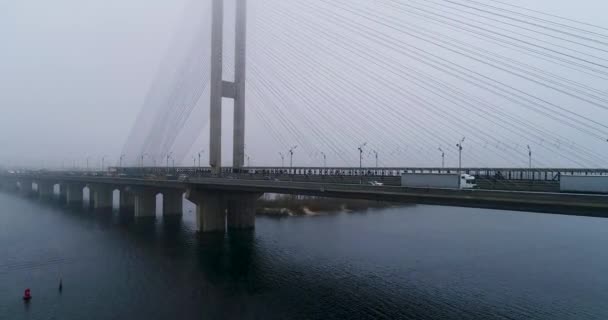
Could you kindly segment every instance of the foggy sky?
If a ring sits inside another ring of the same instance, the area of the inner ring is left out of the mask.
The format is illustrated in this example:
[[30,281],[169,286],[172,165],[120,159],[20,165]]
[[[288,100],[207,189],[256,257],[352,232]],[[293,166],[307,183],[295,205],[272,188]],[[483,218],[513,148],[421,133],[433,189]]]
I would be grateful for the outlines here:
[[[173,69],[179,67],[179,61],[166,60],[174,50],[177,57],[196,34],[196,13],[186,9],[189,1],[99,0],[16,1],[0,0],[0,89],[0,164],[53,167],[83,166],[88,157],[92,166],[98,166],[102,156],[106,156],[107,163],[116,164],[144,103],[151,85],[158,80],[159,68]],[[267,12],[255,8],[263,8],[263,0],[251,1],[249,29],[248,84],[262,85],[250,70],[252,58],[272,84],[273,72],[268,67],[277,66],[267,57],[270,49],[280,54],[283,46],[268,46],[269,35],[258,30],[256,26],[264,26]],[[607,27],[604,17],[608,4],[599,0],[565,1],[530,1],[518,0],[511,3]],[[189,120],[174,146],[167,148],[178,154],[178,164],[191,165],[197,152],[208,147],[208,129],[205,116],[207,99],[204,94],[192,114],[198,121]],[[280,145],[270,139],[267,128],[249,111],[247,118],[247,151],[253,165],[280,165],[279,152],[286,153],[286,147],[299,144],[292,140]],[[403,136],[415,155],[406,163],[399,163],[397,157],[381,162],[385,165],[437,165],[437,158],[430,159],[438,144]],[[307,151],[300,145],[298,165],[319,165],[319,152],[332,153],[320,143],[312,141]],[[483,153],[484,144],[473,141],[468,147],[478,152],[476,156],[489,165],[519,165],[516,161],[502,161],[502,156],[493,152]],[[327,161],[332,165],[357,165],[357,139],[335,138],[338,142],[346,144],[354,152],[344,156],[347,161],[340,160],[336,154]],[[396,150],[382,144],[383,135],[371,136],[364,141],[385,155]],[[269,101],[257,98],[248,87],[247,103],[262,109]],[[606,114],[583,108],[576,110],[603,123],[607,123]],[[448,153],[448,164],[455,165],[455,151],[452,145],[441,145]],[[557,165],[572,163],[541,154],[545,163]],[[327,103],[311,91],[302,93],[320,105]],[[231,145],[224,145],[224,163],[230,163]],[[573,132],[571,138],[581,145],[587,143],[585,136],[578,139]],[[224,115],[228,134],[231,114],[229,109]],[[293,75],[304,75],[306,70],[293,66]],[[477,128],[483,132],[492,132],[496,129],[489,125]],[[133,165],[140,150],[127,155]],[[231,66],[227,63],[224,78],[230,79]],[[601,145],[595,142],[584,145],[589,148],[600,149]],[[177,39],[181,39],[183,47],[172,47]],[[548,124],[548,129],[571,134]],[[520,147],[537,142],[522,141]],[[432,125],[432,118],[419,119]],[[454,133],[454,144],[459,138],[461,133]],[[225,43],[227,57],[232,53]],[[349,136],[349,131],[344,129],[341,134]],[[201,20],[207,18],[201,10]],[[368,80],[360,76],[362,84]],[[399,128],[392,128],[397,136]],[[368,153],[365,161],[372,161]],[[524,112],[514,107],[513,112]],[[275,87],[282,88],[278,80]],[[518,157],[525,159],[523,152]],[[387,91],[385,96],[393,95]]]

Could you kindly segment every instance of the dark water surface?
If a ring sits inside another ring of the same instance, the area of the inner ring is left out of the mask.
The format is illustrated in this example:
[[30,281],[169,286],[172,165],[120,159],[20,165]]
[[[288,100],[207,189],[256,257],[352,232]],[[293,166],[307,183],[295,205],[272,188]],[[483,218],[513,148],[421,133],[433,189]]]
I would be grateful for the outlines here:
[[[82,210],[70,210],[11,194],[0,193],[0,319],[395,319],[608,319],[608,219],[602,219],[500,211],[426,206],[376,210],[360,213],[278,219],[258,217],[255,231],[197,236],[193,230],[195,217],[189,212],[181,219],[136,220],[113,213],[95,213]],[[27,306],[21,299],[25,287],[32,288],[33,299]],[[58,292],[59,278],[63,278],[63,293]]]

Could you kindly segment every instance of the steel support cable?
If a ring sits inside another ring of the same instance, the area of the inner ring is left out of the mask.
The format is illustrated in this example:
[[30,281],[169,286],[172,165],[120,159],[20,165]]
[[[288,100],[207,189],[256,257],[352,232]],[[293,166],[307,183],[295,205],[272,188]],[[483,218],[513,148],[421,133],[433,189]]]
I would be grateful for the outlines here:
[[[488,142],[489,144],[489,141],[485,141]],[[439,116],[441,116],[440,114]],[[387,83],[387,85],[388,85],[388,84]],[[483,141],[483,138],[482,139]]]
[[[450,26],[469,33],[469,36],[482,41],[492,43],[500,47],[518,52],[522,54],[554,64],[558,66],[572,70],[596,78],[604,80],[608,80],[608,77],[604,77],[596,73],[590,72],[588,68],[574,64],[570,61],[535,50],[531,50],[520,45],[511,42],[507,42],[494,37],[488,36],[473,30],[453,25]],[[442,22],[440,20],[417,14],[404,11],[402,12],[407,15],[422,17],[428,23],[442,26]]]
[[[275,121],[274,122],[276,113],[266,113],[265,109],[261,107],[257,109],[259,112],[273,129],[273,131],[277,133],[283,143],[283,145],[287,148],[291,147],[294,143],[290,143],[285,140],[286,139],[293,141],[295,140],[298,145],[306,145],[300,140],[299,135],[292,133],[293,129],[285,125],[285,122],[280,119],[276,120],[276,125],[274,125]],[[256,86],[255,82],[251,82],[248,86],[252,93],[259,97],[259,101],[264,101],[263,105],[268,105],[264,100],[264,95],[261,90]],[[278,134],[279,127],[283,127],[286,133]],[[271,107],[274,108],[273,106],[274,102],[271,102]],[[295,136],[292,138],[288,137],[290,136]]]
[[[290,96],[294,97],[299,97],[302,101],[304,105],[315,106],[315,102],[310,100],[305,96],[301,94],[301,89],[298,90],[289,77],[280,77],[280,72],[275,70],[274,75],[282,85],[286,86],[287,92],[291,92]],[[289,69],[282,60],[274,55],[271,50],[268,50],[266,46],[262,45],[261,47],[266,49],[264,55],[272,60],[271,67],[265,68],[269,70],[279,67],[283,70],[287,70]],[[339,143],[338,145],[333,142],[330,137],[322,133],[322,130],[316,129],[319,134],[318,137],[324,140],[324,142],[328,144],[328,146],[334,149],[339,148]],[[308,123],[313,124],[313,127],[315,122],[324,123],[331,128],[334,123],[329,123],[325,117],[319,117],[317,121],[309,119]],[[297,78],[301,81],[306,81],[306,77],[303,76],[303,74],[299,74]],[[297,108],[301,104],[293,103],[292,108]],[[316,114],[321,114],[320,109],[316,108],[315,109]],[[309,112],[306,109],[302,114],[306,116]],[[348,135],[343,135],[341,139],[348,139]],[[268,31],[263,34],[267,35],[272,34]],[[310,83],[303,83],[306,85],[310,86]],[[281,58],[285,58],[283,54]]]
[[277,128],[279,126],[274,126],[270,117],[263,113],[263,109],[259,107],[257,102],[252,95],[256,96],[260,98],[258,93],[254,90],[247,90],[252,94],[248,94],[249,102],[247,108],[248,111],[253,113],[259,121],[268,132],[271,137],[282,150],[286,150],[289,146],[282,135],[278,133]]
[[535,126],[534,128],[536,128]]
[[[207,59],[194,59],[201,61],[190,65],[188,73],[184,77],[184,82],[186,85],[179,86],[181,87],[174,92],[175,97],[163,117],[167,127],[167,132],[161,134],[162,142],[158,144],[158,151],[166,154],[175,147],[175,141],[178,135],[181,134],[184,124],[199,100],[201,95],[206,89],[209,83],[208,70],[210,62]],[[176,155],[178,150],[173,150]],[[195,57],[201,57],[197,53]]]
[[[336,148],[340,147],[334,143],[325,135],[314,126],[315,121],[308,119],[308,123],[309,127],[314,127],[313,131],[317,134],[317,138],[324,141],[328,146],[334,150],[338,150]],[[288,89],[296,96],[298,96],[298,90],[294,90],[293,86],[292,86],[290,81],[286,78],[279,79],[281,84],[290,86]],[[281,60],[271,56],[267,51],[265,55],[274,59],[275,64],[274,62],[273,66],[277,66],[282,64]],[[310,105],[314,105],[314,102],[305,101],[303,102]],[[305,118],[309,118],[306,116],[307,112],[304,112],[302,116]],[[264,70],[271,70],[273,67],[268,67]],[[298,104],[292,104],[293,107],[297,107]],[[340,154],[342,152],[335,151],[336,154]],[[325,118],[321,117],[320,120],[325,120]],[[276,76],[280,73],[276,73],[274,75]],[[306,97],[303,98],[306,99]]]
[[[166,51],[150,88],[142,105],[141,111],[136,120],[126,144],[125,143],[125,148],[133,144],[137,144],[141,149],[142,143],[133,141],[137,135],[140,135],[141,131],[148,131],[152,129],[146,127],[146,122],[155,120],[150,117],[150,112],[156,113],[162,106],[159,100],[163,98],[161,92],[164,86],[161,82],[166,82],[167,74],[171,73],[172,64],[168,62],[172,60],[175,50],[169,49],[180,45],[184,40],[179,36],[184,33],[175,32],[172,38],[170,47]],[[187,6],[185,10],[197,9],[191,7],[198,2],[191,1]],[[129,150],[123,148],[123,153],[128,154],[132,151],[130,147]],[[206,6],[201,10],[203,11],[208,7]]]
[[[289,106],[293,107],[294,103],[287,100],[283,94],[274,86],[265,80],[264,81],[263,86],[268,90],[281,105],[285,107]],[[308,117],[304,116],[304,125],[311,129],[313,138],[321,140],[323,139],[320,133],[316,129],[316,127],[312,127],[310,121]],[[308,153],[312,153],[317,150],[311,142],[302,143],[300,142],[302,146]],[[283,121],[289,121],[291,127],[295,130],[299,131],[299,128],[295,126],[291,120],[285,120],[290,119],[289,115],[283,115]],[[260,69],[256,67],[254,73],[261,77],[261,74],[256,70]],[[268,73],[270,69],[264,68],[265,72]],[[298,135],[307,136],[299,132]]]
[[[446,19],[451,20],[460,24],[479,29],[492,34],[498,35],[504,38],[520,42],[528,45],[534,47],[566,57],[591,65],[604,69],[608,69],[607,65],[599,63],[557,50],[544,46],[528,41],[522,40],[521,37],[529,38],[535,41],[541,42],[545,42],[545,41],[522,34],[514,33],[521,38],[512,36],[502,33],[498,32],[470,23],[451,18],[447,16],[435,13],[431,11],[417,7],[401,3],[399,3],[400,5],[412,8],[415,10],[421,11],[433,15]],[[394,3],[398,0],[388,0]],[[497,29],[501,29],[500,27],[492,26]],[[555,44],[551,44],[555,46]]]
[[[600,95],[608,97],[608,92],[591,87],[585,84],[574,81],[556,74],[523,62],[510,58],[506,56],[489,51],[477,46],[456,39],[422,27],[417,25],[416,26],[410,23],[405,23],[398,21],[403,24],[409,26],[408,30],[417,32],[424,36],[439,38],[443,37],[450,40],[449,41],[445,40],[443,41],[455,43],[461,48],[469,48],[481,53],[476,53],[480,55],[484,55],[507,61],[509,63],[519,66],[519,69],[530,70],[554,79],[558,81],[562,81],[569,84],[584,90],[590,91]],[[395,18],[393,21],[397,21]]]
[[[426,1],[435,4],[441,7],[450,9],[476,17],[495,22],[515,28],[538,34],[546,37],[576,45],[590,49],[607,53],[608,50],[581,42],[576,41],[537,30],[513,23],[511,23],[484,15],[475,13],[469,11],[432,1]],[[575,51],[570,48],[562,46],[559,47],[583,54],[596,59],[607,61],[608,60],[582,51]],[[429,9],[438,10],[447,14],[453,14],[453,13],[447,10],[444,10],[425,4],[414,2],[418,5],[429,8]],[[458,14],[454,14],[454,16],[468,19],[467,15]],[[542,42],[553,45],[555,44],[545,41]],[[608,43],[600,43],[605,46],[608,46]],[[507,29],[501,28],[501,30],[510,31]],[[483,22],[477,20],[476,22],[483,23]],[[440,0],[442,1],[451,2],[446,0]]]
[[[196,50],[190,49],[186,61],[183,61],[178,69],[176,80],[171,89],[169,94],[165,99],[165,108],[161,109],[162,111],[157,114],[155,123],[152,128],[154,129],[152,132],[144,142],[144,149],[150,151],[151,146],[157,146],[164,142],[163,139],[168,133],[172,123],[168,122],[167,119],[173,119],[172,115],[175,114],[177,108],[179,110],[177,101],[181,98],[181,93],[184,89],[183,88],[188,82],[186,78],[187,71],[193,61],[196,61],[199,57]],[[203,60],[202,64],[208,64],[208,61]],[[194,44],[191,48],[195,48]]]
[[[327,93],[322,86],[316,86],[312,83],[306,80],[305,74],[299,74],[298,77],[301,81],[306,81],[305,85],[312,89],[316,92],[321,95],[334,106],[341,107],[340,101],[336,101],[330,98],[332,95]],[[304,105],[310,106],[316,114],[327,115],[327,113],[317,107],[315,107],[316,103],[310,101],[304,96],[300,92],[304,90],[293,91],[293,93],[298,96],[301,96],[304,101]],[[352,131],[350,135],[341,132],[342,140],[348,140],[352,138]],[[284,66],[284,63],[279,59],[275,57],[274,60],[274,65],[279,66],[279,65]],[[307,67],[314,68],[314,66],[308,65],[305,60],[297,60],[302,65],[306,65]],[[366,137],[360,136],[360,134],[357,138],[358,144],[361,141],[366,141]],[[289,78],[281,78],[281,83],[290,83]],[[331,123],[327,123],[326,127],[339,128],[339,126],[336,126]],[[352,125],[352,117],[349,121],[345,121],[342,119],[343,122],[348,123]],[[346,112],[342,114],[342,118],[348,114],[352,114],[350,112]],[[334,113],[336,116],[336,112],[330,109],[329,113]],[[319,118],[323,120],[325,119],[323,116]],[[355,135],[359,135],[358,134],[355,130]],[[283,59],[286,55],[282,55]],[[337,115],[339,116],[333,118],[337,118],[341,115]],[[288,70],[283,68],[282,70]],[[354,114],[359,114],[355,112]]]
[[[603,38],[608,39],[608,35],[588,30],[578,28],[571,25],[563,24],[516,12],[481,3],[476,1],[464,0],[466,2],[475,4],[479,6],[489,8],[493,10],[511,13],[511,17],[505,14],[501,14],[487,10],[481,9],[472,5],[467,5],[448,0],[442,0],[444,1],[452,3],[475,10],[482,12],[484,12],[504,18],[542,28],[567,35],[575,37],[587,38],[557,29],[552,28],[528,21],[515,18],[512,15],[522,16],[529,19],[554,25],[571,30],[596,36]],[[596,39],[589,39],[589,41],[593,41]],[[597,28],[601,28],[603,27],[593,26]]]
[[544,26],[543,25],[520,19],[501,14],[487,10],[481,9],[477,7],[460,3],[454,1],[448,0],[442,0],[442,1],[467,8],[473,10],[497,16],[506,19],[524,24],[527,24],[535,27],[540,28],[557,33],[587,41],[592,42],[603,45],[608,45],[608,43],[595,39],[579,35],[561,30],[555,28]]
[[[166,141],[170,142],[174,141],[193,110],[200,100],[203,94],[208,88],[210,81],[209,73],[210,69],[210,61],[204,61],[197,67],[201,68],[200,72],[195,73],[196,79],[192,81],[194,89],[185,90],[182,94],[183,97],[180,110],[173,117],[173,121],[171,125],[173,135],[168,137]],[[165,148],[171,148],[173,145],[166,145]]]
[[[269,105],[274,111],[273,115],[277,115],[279,119],[278,124],[284,128],[284,131],[288,132],[291,135],[298,145],[302,146],[302,148],[309,148],[309,144],[310,144],[304,136],[304,135],[298,132],[298,128],[294,127],[293,123],[284,115],[281,109],[277,106],[275,102],[276,98],[272,98],[274,99],[270,99],[269,103],[264,103],[264,105]],[[256,81],[251,81],[250,86],[255,93],[263,99],[264,95],[262,89],[257,87]],[[268,101],[267,99],[263,101]],[[263,110],[262,108],[259,110]]]
[[[499,3],[503,5],[512,7],[531,12],[538,13],[542,15],[550,17],[591,27],[603,30],[608,31],[608,28],[586,22],[548,13],[541,11],[532,9],[525,7],[507,3],[501,1],[495,0],[487,0],[495,3]],[[485,4],[483,5],[487,6],[492,7],[502,11],[507,11],[514,14],[530,18],[539,21],[545,22],[559,26],[570,28],[592,34],[597,34],[603,36],[605,35],[588,30],[582,29],[575,27],[566,25],[553,21],[548,20],[514,11]],[[468,0],[472,3],[474,1]]]
[[[360,89],[360,90],[364,92],[364,89]],[[272,24],[275,26],[276,26],[276,24]],[[338,103],[337,105],[339,105]],[[357,114],[356,112],[355,114]],[[305,61],[305,60],[304,59],[304,61]],[[389,119],[390,119],[390,118],[389,117]]]
[[[308,152],[311,153],[316,150],[313,144],[309,142],[305,134],[303,134],[295,124],[290,120],[289,116],[285,115],[281,107],[275,103],[269,105],[271,105],[275,110],[280,117],[283,124],[286,129],[292,132],[292,134],[302,148]],[[257,67],[256,67],[255,63],[251,63],[251,71],[254,77],[266,90],[269,93],[284,107],[288,106],[289,104],[285,102],[284,97],[263,77],[261,72],[259,72]],[[263,92],[261,89],[259,92]]]
[[276,28],[276,25],[275,26]]
[[[430,37],[425,37],[419,36],[414,33],[393,28],[395,30],[403,33],[409,36],[429,43],[477,62],[490,66],[494,68],[537,84],[588,103],[600,108],[608,110],[608,106],[604,105],[608,103],[608,99],[603,98],[557,82],[555,81],[541,76],[535,75],[531,72],[518,67],[506,65],[507,68],[474,57],[469,54],[478,55],[478,54],[467,48],[461,47],[457,49],[470,53],[468,54],[464,53],[446,46],[447,41],[435,38],[439,43],[429,40]],[[567,91],[531,78],[527,76],[509,70],[508,67],[515,69],[525,74],[540,78],[540,79],[558,86],[566,87],[565,88],[587,96],[587,98],[573,94]],[[505,63],[494,59],[485,57],[486,59],[499,64],[505,65]],[[603,104],[590,100],[591,99],[595,99],[604,102]],[[378,18],[377,14],[371,16]]]
[[[334,94],[327,92],[323,86],[317,86],[313,83],[307,80],[303,74],[299,74],[298,77],[301,81],[306,81],[306,85],[310,87],[315,92],[322,94],[323,96],[331,105],[341,107],[341,102],[333,99]],[[316,66],[317,68],[321,65],[310,64],[306,62],[310,57],[300,56],[298,58],[293,60],[301,64],[306,64],[309,70],[313,70]],[[288,70],[285,63],[275,55],[274,60],[274,65],[283,67],[283,70]],[[309,102],[305,105],[311,106],[317,114],[321,114],[324,112],[315,107],[315,102]],[[284,46],[289,46],[289,42],[284,41],[288,38],[283,38],[281,42]],[[264,34],[269,34],[274,32],[265,28]],[[359,141],[364,141],[366,137],[358,136]],[[289,82],[288,78],[283,78],[281,82]],[[342,117],[352,113],[346,112],[342,113]],[[294,91],[294,93],[302,96],[299,92],[303,90]],[[336,127],[331,123],[327,123],[331,127]],[[377,129],[381,127],[381,123],[378,123]],[[344,135],[344,138],[348,139],[348,135]],[[333,79],[325,78],[330,81]],[[271,24],[275,27],[276,27],[276,24]],[[267,53],[267,55],[272,55],[271,53]],[[285,58],[283,54],[281,58]],[[284,28],[279,28],[284,31]],[[317,72],[316,74],[323,75]],[[358,112],[353,114],[358,115]],[[268,45],[270,42],[266,42]],[[321,119],[325,119],[322,116]]]
[[[423,58],[418,58],[410,55],[401,51],[396,50],[404,55],[421,62],[422,63],[437,69],[437,67],[425,61],[425,59],[432,61],[428,56],[432,56],[441,61],[448,62],[452,65],[458,66],[460,69],[464,69],[470,73],[475,74],[482,78],[502,85],[508,88],[512,88],[512,87],[496,80],[491,79],[474,71],[470,69],[448,61],[442,58],[432,54],[427,51],[411,46],[413,49],[424,52]],[[597,125],[605,127],[606,126],[593,120],[589,118],[585,117],[573,112],[555,105],[551,104],[552,106],[560,108],[565,112],[581,118]],[[392,43],[392,49],[398,48],[406,50],[412,52],[401,45],[393,39],[387,43]],[[509,92],[509,94],[514,95],[521,99],[530,103],[538,106],[543,108],[545,107],[537,103],[526,98],[523,98],[519,95]],[[435,63],[444,67],[448,69],[454,70],[459,73],[463,73],[462,71],[458,71],[454,68],[444,63],[433,61]],[[380,43],[382,46],[383,44],[376,39],[380,37],[384,37],[384,35],[381,34],[368,37],[369,40]],[[466,79],[457,76],[451,73],[447,72],[453,76],[459,78],[464,81],[474,84],[474,83]],[[496,93],[494,94],[500,95],[507,99],[509,99],[508,97],[495,92],[490,89],[486,87],[481,87],[487,90]],[[505,90],[495,85],[489,85],[492,87],[503,91]],[[593,135],[598,138],[603,140],[605,135]],[[580,120],[577,120],[573,118],[569,118],[571,120],[583,124]],[[591,134],[583,128],[578,127],[578,129]],[[530,94],[524,93],[525,96]],[[562,115],[562,117],[567,118],[566,116]],[[469,75],[469,77],[474,78],[474,77]],[[479,86],[478,83],[474,85]],[[597,131],[599,129],[593,128]],[[488,82],[480,81],[482,82],[486,83]],[[475,79],[479,81],[481,80]]]
[[[175,99],[169,109],[165,116],[166,125],[168,129],[167,133],[163,137],[163,142],[160,146],[160,150],[167,154],[172,148],[176,138],[181,131],[185,119],[190,114],[196,103],[208,85],[209,81],[208,72],[210,64],[209,59],[201,58],[200,52],[195,51],[191,60],[186,63],[187,72],[183,77],[183,85],[175,93]],[[193,65],[192,61],[201,61]]]
[[[499,108],[473,96],[469,96],[455,88],[446,84],[431,78],[428,80],[435,83],[435,85],[428,85],[437,89],[435,90],[431,90],[432,93],[441,96],[445,99],[449,100],[450,99],[457,100],[461,103],[479,111],[491,117],[495,117],[501,120],[501,117],[507,118],[511,121],[516,123],[517,125],[512,124],[514,132],[518,132],[518,130],[531,136],[536,139],[544,140],[543,136],[548,138],[556,134],[541,129],[529,122],[516,118],[509,114],[504,112]],[[591,151],[584,148],[579,151],[584,154],[589,158],[593,158],[595,163],[602,163],[601,156],[595,154]],[[468,99],[475,101],[480,105],[492,110],[495,114],[482,108],[477,108],[474,104],[467,102]],[[563,140],[567,142],[572,143],[565,138],[557,135],[557,138],[551,137],[554,139],[559,140]],[[424,79],[419,79],[419,81],[426,83]],[[581,156],[575,151],[574,151],[576,156]],[[448,94],[448,98],[445,98],[444,94]],[[455,94],[450,94],[446,92],[452,92]]]
[[[409,47],[417,51],[422,52],[422,56],[430,61],[432,60],[427,57],[433,57],[437,60],[449,63],[454,66],[467,71],[494,83],[497,83],[512,90],[534,99],[550,105],[563,111],[579,117],[604,128],[608,128],[608,126],[587,117],[585,117],[542,99],[523,91],[515,88],[505,83],[488,77],[480,73],[438,56],[426,50],[421,49],[415,46],[411,45]],[[383,37],[386,41],[386,39],[396,47],[407,50],[403,45],[401,45],[399,40],[389,36],[377,33],[376,34],[377,38]],[[344,18],[341,20],[354,27],[358,27],[350,22],[350,20]],[[364,17],[353,11],[346,8],[339,8],[348,11],[364,18]],[[377,22],[394,30],[395,28],[385,23]],[[608,133],[604,133],[604,136],[599,136],[600,139],[604,140]],[[371,31],[373,34],[373,29],[367,27],[366,29]],[[445,63],[437,63],[444,66],[445,66]],[[366,18],[367,20],[373,21],[372,19]],[[447,66],[451,69],[455,69],[454,68]],[[532,101],[525,99],[531,103]],[[400,31],[397,28],[396,31]]]
[[[331,140],[331,137],[324,135],[322,131],[315,125],[315,121],[307,116],[307,112],[305,112],[298,115],[298,118],[305,120],[302,123],[306,125],[312,132],[314,136],[318,141],[322,141],[327,146],[334,150],[339,150],[340,147]],[[287,86],[285,92],[298,93],[289,87],[290,82],[286,79],[281,79],[281,85]],[[298,104],[294,103],[292,99],[283,98],[282,102],[286,105],[292,106],[292,108]],[[271,67],[265,67],[266,72],[270,72],[274,69]],[[279,75],[275,72],[272,73],[272,75],[276,77]],[[340,152],[335,152],[338,154]]]
[[[254,114],[270,134],[275,141],[280,146],[281,150],[287,150],[290,146],[286,141],[283,136],[277,130],[278,126],[274,126],[272,122],[271,116],[266,115],[261,107],[257,104],[253,98],[250,98],[247,108],[248,111],[252,111]],[[247,97],[249,97],[253,94],[259,98],[262,99],[256,90],[248,90],[251,94],[247,93]]]
[[[434,23],[444,24],[474,34],[478,35],[481,37],[489,39],[518,48],[549,58],[575,66],[596,73],[593,75],[605,79],[599,75],[608,75],[608,73],[604,71],[596,69],[591,66],[570,60],[544,52],[540,50],[530,48],[517,44],[517,42],[522,42],[515,39],[511,39],[516,41],[514,42],[508,41],[504,39],[496,37],[495,36],[500,34],[493,31],[475,26],[467,26],[473,29],[471,29],[461,26],[462,22],[448,17],[444,17],[447,21],[436,18],[417,12],[406,9],[397,5],[393,5],[385,3],[384,5],[403,12],[407,14],[418,16],[436,22]],[[484,31],[482,33],[478,30]]]

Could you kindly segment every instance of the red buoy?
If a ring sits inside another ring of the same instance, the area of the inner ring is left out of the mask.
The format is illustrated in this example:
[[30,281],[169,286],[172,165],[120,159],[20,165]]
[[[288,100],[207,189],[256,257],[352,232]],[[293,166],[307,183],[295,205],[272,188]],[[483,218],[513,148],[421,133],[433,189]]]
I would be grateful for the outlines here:
[[23,300],[28,301],[32,298],[31,295],[30,289],[28,288],[26,288],[24,293]]

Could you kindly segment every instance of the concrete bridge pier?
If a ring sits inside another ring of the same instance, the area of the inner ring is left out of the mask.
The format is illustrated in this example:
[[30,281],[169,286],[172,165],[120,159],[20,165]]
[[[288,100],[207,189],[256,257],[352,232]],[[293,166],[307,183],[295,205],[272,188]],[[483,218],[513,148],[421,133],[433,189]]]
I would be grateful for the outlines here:
[[19,181],[19,189],[21,194],[25,196],[30,196],[33,192],[32,185],[33,181],[29,180],[23,180]]
[[66,196],[65,200],[67,205],[70,206],[83,206],[83,193],[84,185],[80,184],[73,184],[72,183],[68,184],[62,185],[62,191],[65,190]]
[[133,190],[134,198],[134,211],[135,217],[156,217],[156,192],[152,190],[148,189]]
[[232,193],[227,196],[226,208],[227,206],[227,225],[229,229],[251,229],[255,227],[256,200],[263,194],[259,193]]
[[62,202],[62,204],[67,202],[67,187],[65,183],[60,183],[59,186],[59,192],[58,199],[61,204]]
[[54,184],[49,182],[43,182],[37,181],[39,182],[36,182],[38,189],[38,194],[40,199],[43,200],[48,200],[52,199],[54,192]]
[[183,215],[183,194],[182,190],[165,190],[162,192],[163,196],[163,215]]
[[220,192],[193,190],[187,190],[186,198],[190,201],[196,204],[196,217],[197,231],[202,232],[224,232],[226,229],[226,204],[224,194]]
[[2,190],[9,191],[14,191],[17,189],[17,185],[15,181],[9,181],[11,180],[5,181],[4,180],[0,182],[0,187]]
[[120,191],[119,198],[119,209],[121,213],[133,212],[135,207],[135,198],[134,194],[129,191],[125,189],[121,189]]
[[97,210],[106,209],[112,209],[113,203],[113,188],[103,185],[94,185],[90,187],[90,201],[92,208]]

